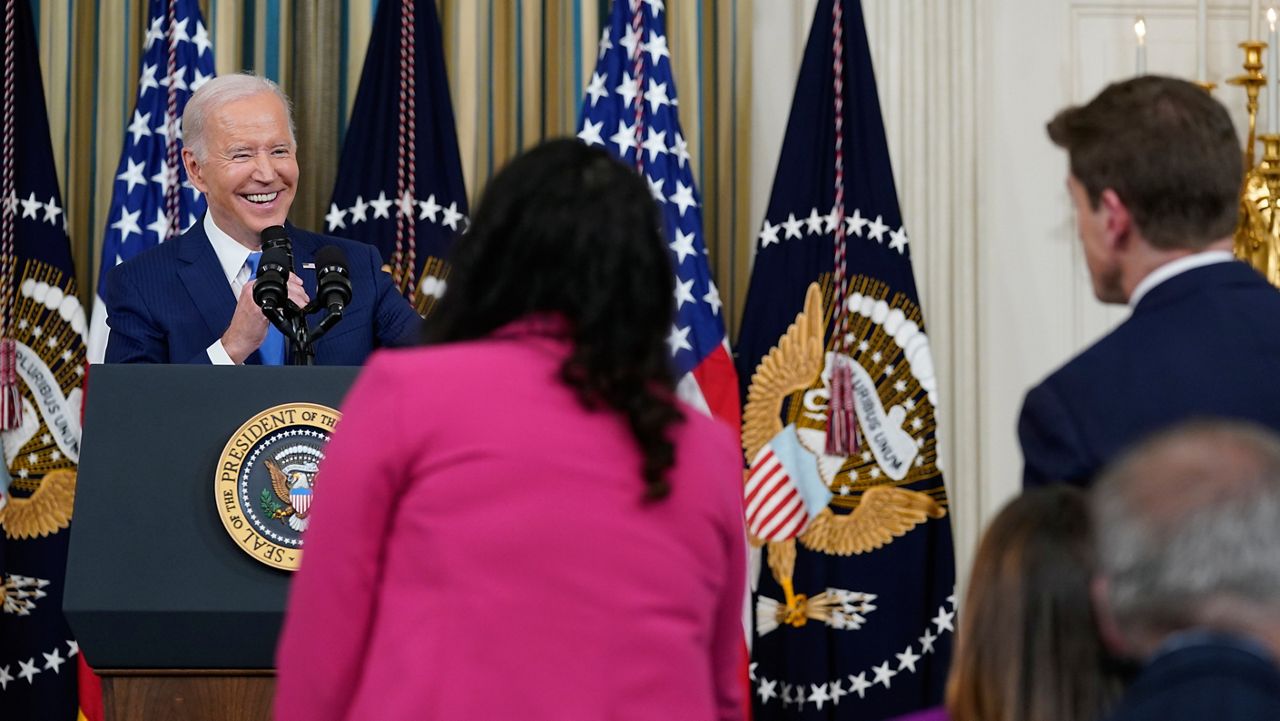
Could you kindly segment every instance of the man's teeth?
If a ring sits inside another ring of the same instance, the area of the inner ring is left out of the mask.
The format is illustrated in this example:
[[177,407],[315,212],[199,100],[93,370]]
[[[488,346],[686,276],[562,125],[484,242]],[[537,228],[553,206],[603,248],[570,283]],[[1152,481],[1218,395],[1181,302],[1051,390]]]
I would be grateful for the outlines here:
[[250,202],[259,203],[265,203],[273,200],[278,196],[278,191],[276,192],[261,194],[252,194],[245,196]]

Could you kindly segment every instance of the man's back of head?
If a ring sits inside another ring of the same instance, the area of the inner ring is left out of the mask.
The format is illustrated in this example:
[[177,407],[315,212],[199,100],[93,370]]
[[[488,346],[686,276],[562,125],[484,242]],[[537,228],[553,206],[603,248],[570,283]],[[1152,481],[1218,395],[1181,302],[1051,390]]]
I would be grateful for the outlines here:
[[1099,570],[1105,582],[1104,603],[1133,656],[1147,656],[1172,634],[1189,629],[1206,629],[1246,637],[1273,647],[1273,653],[1280,653],[1280,437],[1262,428],[1238,422],[1204,421],[1180,426],[1149,439],[1124,456],[1100,478],[1092,497],[1092,511],[1098,533]]
[[1233,233],[1237,220],[1238,197],[1244,172],[1239,139],[1226,109],[1201,88],[1184,80],[1157,76],[1143,76],[1110,85],[1087,104],[1061,110],[1046,127],[1051,140],[1069,153],[1071,175],[1082,185],[1093,208],[1097,209],[1103,190],[1113,189],[1127,208],[1149,244],[1162,250],[1196,250]]

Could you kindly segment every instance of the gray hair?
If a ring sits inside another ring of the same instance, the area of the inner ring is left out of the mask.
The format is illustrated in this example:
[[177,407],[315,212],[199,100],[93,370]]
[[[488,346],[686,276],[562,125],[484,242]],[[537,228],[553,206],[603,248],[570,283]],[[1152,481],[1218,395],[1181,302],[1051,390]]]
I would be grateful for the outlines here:
[[291,102],[276,83],[264,77],[246,73],[216,76],[204,83],[189,99],[183,112],[182,125],[184,147],[190,149],[201,162],[207,158],[207,149],[204,136],[209,115],[222,105],[264,93],[272,93],[283,103],[288,120],[291,140],[296,144],[296,135]]
[[1214,625],[1210,609],[1221,604],[1272,614],[1280,613],[1280,436],[1258,426],[1233,421],[1200,421],[1169,430],[1139,445],[1103,474],[1092,492],[1091,509],[1097,536],[1099,571],[1107,578],[1110,609],[1122,632],[1160,635],[1194,625]]

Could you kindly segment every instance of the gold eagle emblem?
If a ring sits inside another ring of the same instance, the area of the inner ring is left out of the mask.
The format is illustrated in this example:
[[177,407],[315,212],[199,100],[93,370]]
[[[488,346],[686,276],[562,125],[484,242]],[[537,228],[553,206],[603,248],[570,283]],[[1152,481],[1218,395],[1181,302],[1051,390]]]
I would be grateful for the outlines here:
[[[918,479],[909,474],[898,482],[874,470],[852,482],[848,481],[851,460],[824,456],[820,446],[805,445],[824,468],[824,479],[831,487],[842,486],[834,504],[852,508],[848,513],[835,513],[830,506],[821,510],[806,526],[798,539],[809,550],[841,556],[860,554],[882,548],[928,520],[944,518],[947,510],[930,494],[898,487]],[[815,281],[808,288],[803,309],[769,353],[760,362],[753,374],[743,415],[743,449],[750,460],[785,428],[782,419],[784,401],[790,398],[793,406],[801,404],[800,395],[823,384],[828,352],[824,339],[830,316],[824,310],[823,288]],[[767,543],[767,562],[772,574],[786,594],[786,606],[776,605],[777,622],[800,626],[808,619],[831,621],[831,608],[837,605],[837,595],[853,593],[833,589],[810,598],[793,592],[795,539]],[[886,415],[892,420],[901,420],[905,411],[899,406]],[[875,466],[866,453],[860,461],[863,466]],[[892,374],[892,365],[876,369],[886,376]],[[759,538],[750,538],[756,547],[765,544]],[[889,349],[892,339],[883,344]]]
[[6,536],[12,539],[32,539],[49,535],[69,526],[73,508],[77,475],[75,470],[64,468],[49,472],[31,494],[25,498],[10,497],[7,504],[0,511],[0,524],[4,529]]

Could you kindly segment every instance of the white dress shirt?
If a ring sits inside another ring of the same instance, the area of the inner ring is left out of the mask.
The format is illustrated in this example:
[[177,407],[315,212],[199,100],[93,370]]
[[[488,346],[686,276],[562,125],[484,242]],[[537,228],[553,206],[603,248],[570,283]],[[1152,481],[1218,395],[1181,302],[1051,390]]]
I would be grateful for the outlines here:
[[[238,300],[241,291],[249,279],[251,272],[246,262],[251,251],[217,227],[210,212],[206,212],[203,221],[204,229],[234,296]],[[212,364],[219,365],[234,365],[235,361],[228,354],[219,338],[207,348],[207,354]]]
[[1234,256],[1231,251],[1223,250],[1212,250],[1192,254],[1176,259],[1158,267],[1141,280],[1132,293],[1128,303],[1130,309],[1135,308],[1141,299],[1158,285],[1178,275],[1193,269],[1213,264],[1235,260]]

